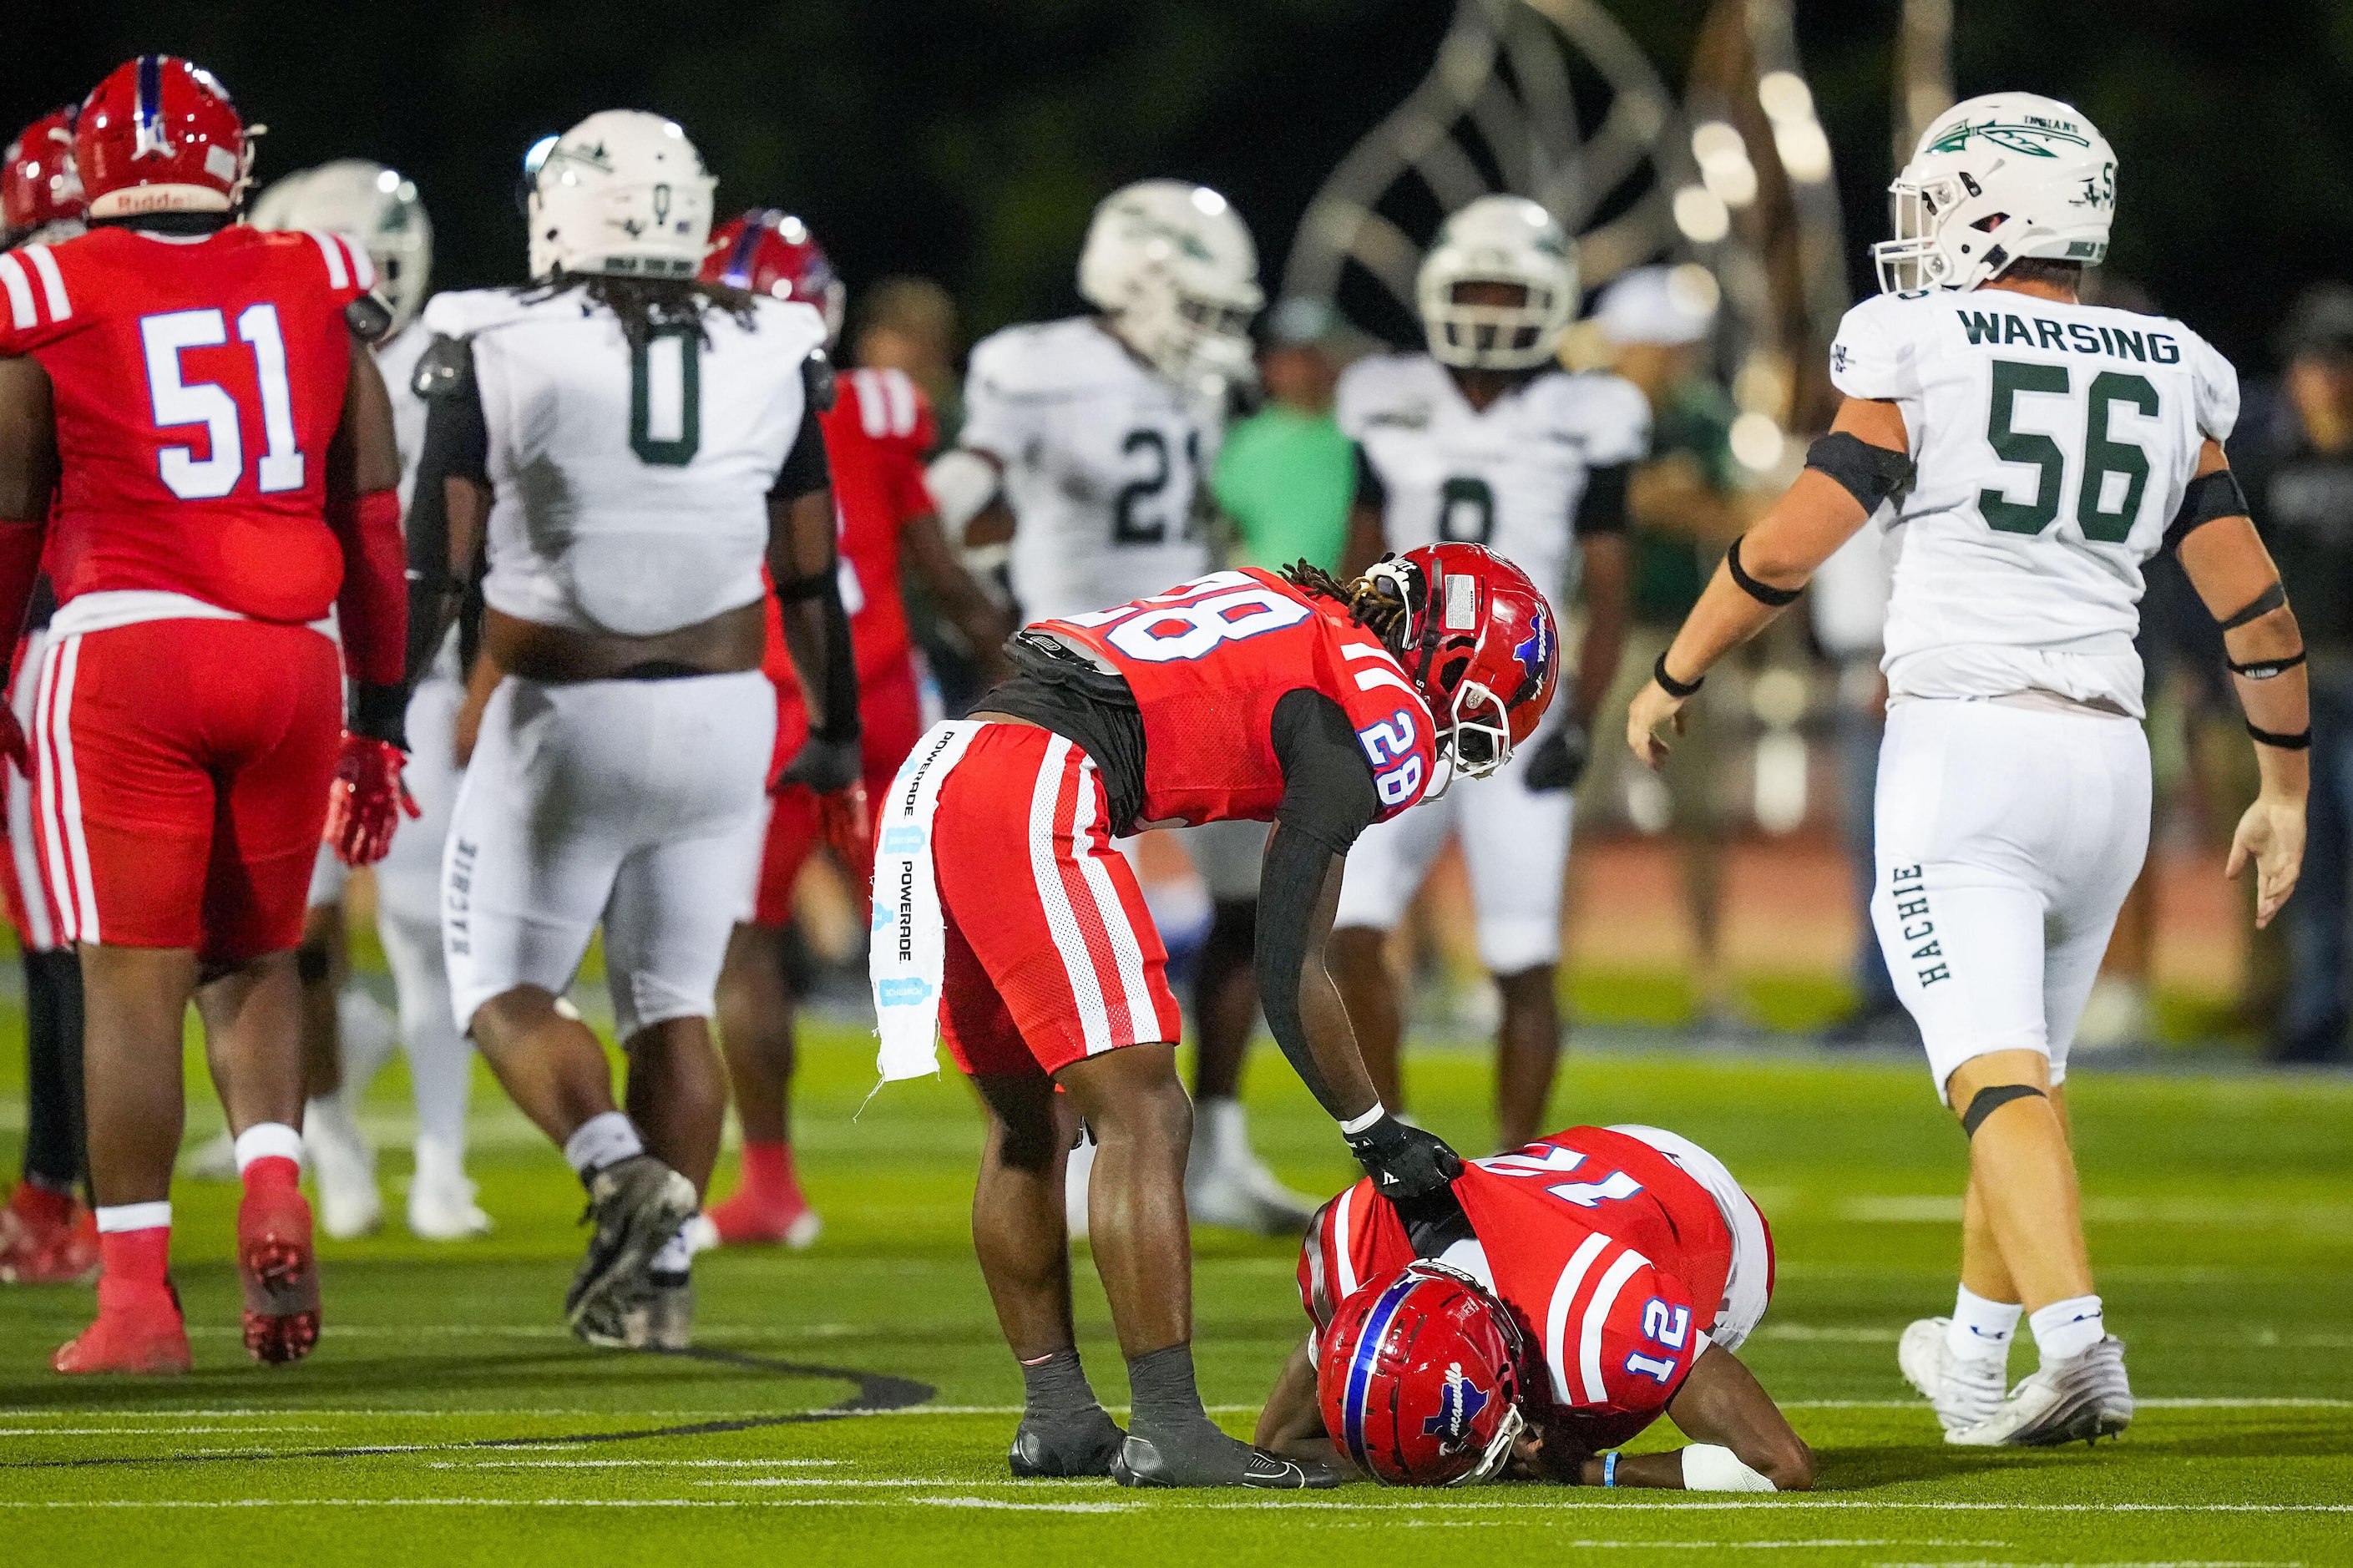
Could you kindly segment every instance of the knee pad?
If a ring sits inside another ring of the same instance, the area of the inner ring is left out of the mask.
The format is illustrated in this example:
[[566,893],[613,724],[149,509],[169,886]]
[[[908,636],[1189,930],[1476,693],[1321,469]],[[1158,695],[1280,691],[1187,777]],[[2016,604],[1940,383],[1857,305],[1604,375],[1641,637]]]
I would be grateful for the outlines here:
[[1961,1124],[1966,1134],[1971,1138],[1987,1119],[1998,1109],[2013,1100],[2028,1097],[2047,1098],[2042,1089],[2025,1084],[2008,1084],[1985,1088],[1978,1091],[1961,1116]]

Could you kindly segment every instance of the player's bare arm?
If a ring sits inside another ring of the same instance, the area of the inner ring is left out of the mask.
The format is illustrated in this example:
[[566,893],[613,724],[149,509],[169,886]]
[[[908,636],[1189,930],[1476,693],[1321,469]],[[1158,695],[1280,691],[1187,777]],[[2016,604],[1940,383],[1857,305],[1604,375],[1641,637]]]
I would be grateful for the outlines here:
[[770,527],[767,560],[780,603],[781,623],[812,719],[810,737],[781,773],[779,782],[805,784],[823,795],[841,790],[859,781],[860,768],[860,725],[855,663],[847,613],[840,597],[836,554],[836,511],[830,485],[792,496],[781,489],[769,499]]
[[1815,1472],[1814,1455],[1746,1367],[1734,1353],[1711,1344],[1697,1359],[1665,1409],[1692,1445],[1663,1452],[1620,1456],[1613,1467],[1605,1456],[1588,1453],[1567,1432],[1534,1427],[1517,1444],[1514,1471],[1526,1479],[1550,1479],[1567,1484],[1676,1489],[1788,1491],[1811,1489]]
[[944,615],[969,644],[985,682],[992,686],[1012,673],[1001,646],[1015,627],[973,576],[950,544],[937,513],[927,513],[910,520],[901,531],[902,547],[910,564]]
[[2296,887],[2304,850],[2306,805],[2310,777],[2308,686],[2303,639],[2275,566],[2249,518],[2219,441],[2204,441],[2184,521],[2199,517],[2201,495],[2213,498],[2202,506],[2210,520],[2193,522],[2178,542],[2179,560],[2203,603],[2222,627],[2226,653],[2249,727],[2261,775],[2261,790],[2236,826],[2226,870],[2235,879],[2252,862],[2256,871],[2256,925],[2267,926]]
[[1288,1458],[1328,1464],[1352,1477],[1361,1477],[1362,1472],[1331,1438],[1326,1429],[1318,1394],[1316,1364],[1313,1339],[1302,1339],[1288,1357],[1260,1415],[1252,1439],[1257,1447]]
[[1655,769],[1669,750],[1656,732],[1662,724],[1682,731],[1683,708],[1706,673],[1725,653],[1757,635],[1793,602],[1817,568],[1860,529],[1908,467],[1908,441],[1901,412],[1892,401],[1847,398],[1828,435],[1810,451],[1808,467],[1753,529],[1735,542],[1658,668],[1672,689],[1654,676],[1630,705],[1626,740],[1638,759]]
[[1570,692],[1571,716],[1580,726],[1588,726],[1600,708],[1619,666],[1630,617],[1631,552],[1625,533],[1594,535],[1580,545],[1586,611],[1577,679]]
[[[50,384],[46,370],[32,357],[0,358],[0,615],[10,626],[21,624],[37,576],[51,501],[58,473]],[[27,755],[25,737],[12,711],[0,718],[0,752],[24,765]]]

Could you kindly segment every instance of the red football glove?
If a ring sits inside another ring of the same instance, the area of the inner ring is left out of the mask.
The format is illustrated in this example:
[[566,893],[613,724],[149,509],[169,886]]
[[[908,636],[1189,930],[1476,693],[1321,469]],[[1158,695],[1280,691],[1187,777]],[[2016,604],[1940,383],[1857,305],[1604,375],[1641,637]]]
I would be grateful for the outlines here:
[[[0,702],[0,759],[14,763],[19,772],[29,780],[33,775],[26,738],[16,715],[4,702]],[[0,777],[5,777],[5,771],[0,771]]]
[[345,732],[332,787],[324,837],[345,865],[354,867],[373,865],[387,854],[402,812],[413,819],[422,815],[401,777],[406,752],[387,742]]

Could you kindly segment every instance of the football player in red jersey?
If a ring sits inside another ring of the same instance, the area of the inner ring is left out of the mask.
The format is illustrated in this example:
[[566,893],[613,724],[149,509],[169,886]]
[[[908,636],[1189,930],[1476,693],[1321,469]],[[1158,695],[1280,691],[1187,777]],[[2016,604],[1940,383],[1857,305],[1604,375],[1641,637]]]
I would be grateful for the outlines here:
[[[24,963],[27,1040],[26,1135],[22,1178],[0,1210],[0,1283],[38,1283],[87,1278],[96,1270],[98,1252],[94,1218],[76,1194],[88,1177],[82,1123],[80,978],[73,950],[62,942],[33,842],[29,774],[0,763],[6,801],[6,855],[0,863]],[[82,232],[84,202],[70,154],[74,108],[67,105],[32,122],[0,154],[0,249],[63,241]],[[28,724],[53,595],[43,588],[16,645],[8,700],[20,728]]]
[[[1259,1422],[1257,1440],[1271,1450],[1356,1467],[1390,1484],[1456,1485],[1504,1473],[1575,1484],[1743,1490],[1807,1489],[1813,1478],[1812,1454],[1735,1353],[1765,1313],[1774,1279],[1771,1238],[1761,1212],[1715,1157],[1671,1131],[1634,1126],[1570,1128],[1507,1154],[1472,1163],[1448,1189],[1397,1198],[1363,1181],[1324,1205],[1303,1250],[1298,1286],[1314,1330],[1285,1367]],[[1665,1412],[1694,1444],[1683,1450],[1623,1458],[1613,1452]]]
[[[1332,1484],[1328,1467],[1282,1459],[1229,1438],[1202,1412],[1191,1364],[1190,1258],[1183,1190],[1191,1111],[1175,1070],[1179,1011],[1165,979],[1165,952],[1131,868],[1110,841],[1142,826],[1270,819],[1255,963],[1270,1031],[1383,1192],[1410,1197],[1440,1187],[1462,1167],[1442,1141],[1387,1113],[1373,1091],[1324,957],[1345,855],[1361,830],[1421,800],[1440,765],[1472,775],[1493,771],[1534,728],[1556,686],[1556,637],[1543,597],[1515,566],[1477,546],[1448,544],[1385,562],[1345,586],[1316,569],[1222,571],[1127,605],[1031,624],[1008,645],[1018,673],[986,697],[971,720],[936,726],[915,746],[879,813],[872,970],[886,1079],[930,1073],[941,1035],[987,1105],[988,1132],[973,1208],[976,1247],[1007,1339],[1024,1369],[1028,1406],[1008,1458],[1017,1476],[1112,1475],[1126,1485],[1298,1487]],[[1130,1372],[1133,1429],[1124,1434],[1095,1400],[1073,1346],[1063,1178],[1071,1129],[1057,1113],[1057,1089],[1095,1138],[1090,1239]]]
[[[243,121],[216,79],[183,59],[143,55],[109,75],[79,110],[74,147],[91,232],[0,256],[0,618],[19,622],[46,549],[58,602],[37,694],[32,754],[37,840],[85,972],[87,1111],[103,1271],[97,1323],[54,1358],[61,1372],[185,1370],[187,1341],[167,1273],[170,1174],[182,1128],[181,1017],[193,994],[237,1142],[245,1186],[237,1245],[247,1348],[264,1362],[299,1360],[316,1340],[320,1308],[310,1212],[297,1187],[302,1094],[294,958],[311,861],[323,829],[355,863],[380,857],[400,805],[399,689],[406,614],[394,437],[387,394],[346,318],[372,281],[364,250],[333,236],[262,233],[234,223],[251,158]],[[338,611],[343,658],[317,624]],[[349,731],[343,724],[346,666],[357,690]],[[0,730],[14,755],[25,750],[12,716]]]
[[[1005,673],[997,649],[1010,628],[947,544],[924,481],[923,460],[938,438],[929,402],[902,371],[859,369],[839,375],[834,405],[820,416],[839,519],[839,586],[849,620],[858,673],[864,792],[878,800],[924,727],[913,644],[900,588],[902,552],[936,604],[982,657],[991,680]],[[787,974],[786,936],[798,873],[832,818],[854,821],[860,808],[795,784],[776,793],[750,912],[733,932],[717,994],[721,1036],[744,1140],[740,1186],[696,1224],[704,1244],[777,1243],[802,1248],[815,1240],[821,1224],[799,1188],[789,1140],[789,1089],[794,1063],[794,997]],[[839,339],[847,294],[822,247],[799,218],[770,208],[748,212],[713,229],[702,279],[818,305],[827,321],[828,347]],[[794,757],[809,732],[807,711],[772,592],[765,664],[779,699],[776,763]],[[851,842],[835,847],[861,879],[871,870],[871,846]]]

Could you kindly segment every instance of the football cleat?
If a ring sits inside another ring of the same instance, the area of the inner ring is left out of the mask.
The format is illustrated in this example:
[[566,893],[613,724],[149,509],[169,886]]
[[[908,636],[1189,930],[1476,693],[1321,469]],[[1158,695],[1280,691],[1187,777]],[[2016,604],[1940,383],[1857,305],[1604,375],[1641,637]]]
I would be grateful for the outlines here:
[[411,1233],[421,1239],[448,1242],[487,1235],[494,1227],[491,1218],[477,1205],[477,1185],[465,1175],[460,1155],[429,1136],[420,1136],[416,1146],[416,1163],[406,1203],[406,1223]]
[[191,1357],[176,1289],[166,1280],[161,1290],[142,1289],[125,1301],[102,1289],[99,1318],[77,1338],[54,1352],[52,1369],[60,1373],[179,1374],[190,1371]]
[[1206,1431],[1174,1438],[1158,1438],[1130,1431],[1112,1464],[1110,1474],[1120,1485],[1134,1488],[1194,1488],[1239,1487],[1263,1489],[1309,1489],[1338,1486],[1340,1476],[1329,1467],[1283,1458],[1229,1436],[1205,1422]]
[[817,1240],[824,1226],[821,1217],[797,1192],[777,1200],[746,1186],[700,1216],[691,1225],[691,1238],[697,1251],[712,1247],[780,1244],[793,1250],[806,1249]]
[[311,1099],[306,1105],[302,1134],[304,1152],[312,1170],[319,1197],[321,1226],[331,1238],[349,1239],[372,1234],[382,1225],[383,1205],[375,1177],[375,1152],[361,1132],[342,1094]]
[[1025,1414],[1008,1453],[1009,1472],[1018,1479],[1060,1479],[1112,1476],[1127,1434],[1099,1405],[1089,1411],[1049,1424]]
[[1950,1320],[1939,1317],[1916,1321],[1907,1326],[1900,1339],[1897,1352],[1899,1369],[1911,1386],[1931,1404],[1942,1426],[1947,1433],[1990,1419],[2000,1406],[2004,1393],[2004,1368],[2002,1363],[1954,1358],[1947,1339]]
[[2078,1440],[2094,1443],[2099,1436],[2116,1436],[2130,1426],[2135,1405],[2123,1363],[2124,1342],[2108,1335],[2067,1362],[2043,1367],[2018,1383],[1989,1419],[1947,1433],[1947,1443],[1961,1446],[2051,1447]]
[[94,1280],[99,1274],[100,1250],[94,1214],[76,1201],[62,1218],[36,1225],[26,1225],[15,1232],[15,1245],[0,1258],[0,1283],[16,1284],[78,1283]]
[[237,1220],[237,1264],[243,1293],[243,1342],[254,1360],[269,1364],[290,1364],[305,1358],[319,1338],[321,1300],[310,1205],[291,1185],[248,1188],[240,1205]]
[[575,1334],[588,1343],[623,1349],[630,1344],[629,1313],[641,1309],[653,1288],[649,1274],[650,1261],[696,1213],[699,1205],[691,1183],[651,1156],[640,1153],[603,1167],[588,1181],[589,1203],[583,1220],[593,1221],[596,1232],[565,1300],[565,1317]]
[[1187,1216],[1196,1223],[1221,1226],[1269,1237],[1297,1237],[1305,1234],[1317,1205],[1286,1188],[1254,1155],[1189,1163],[1185,1189]]
[[622,1309],[623,1342],[631,1349],[681,1352],[691,1344],[694,1312],[694,1296],[690,1274],[650,1273],[645,1293]]

